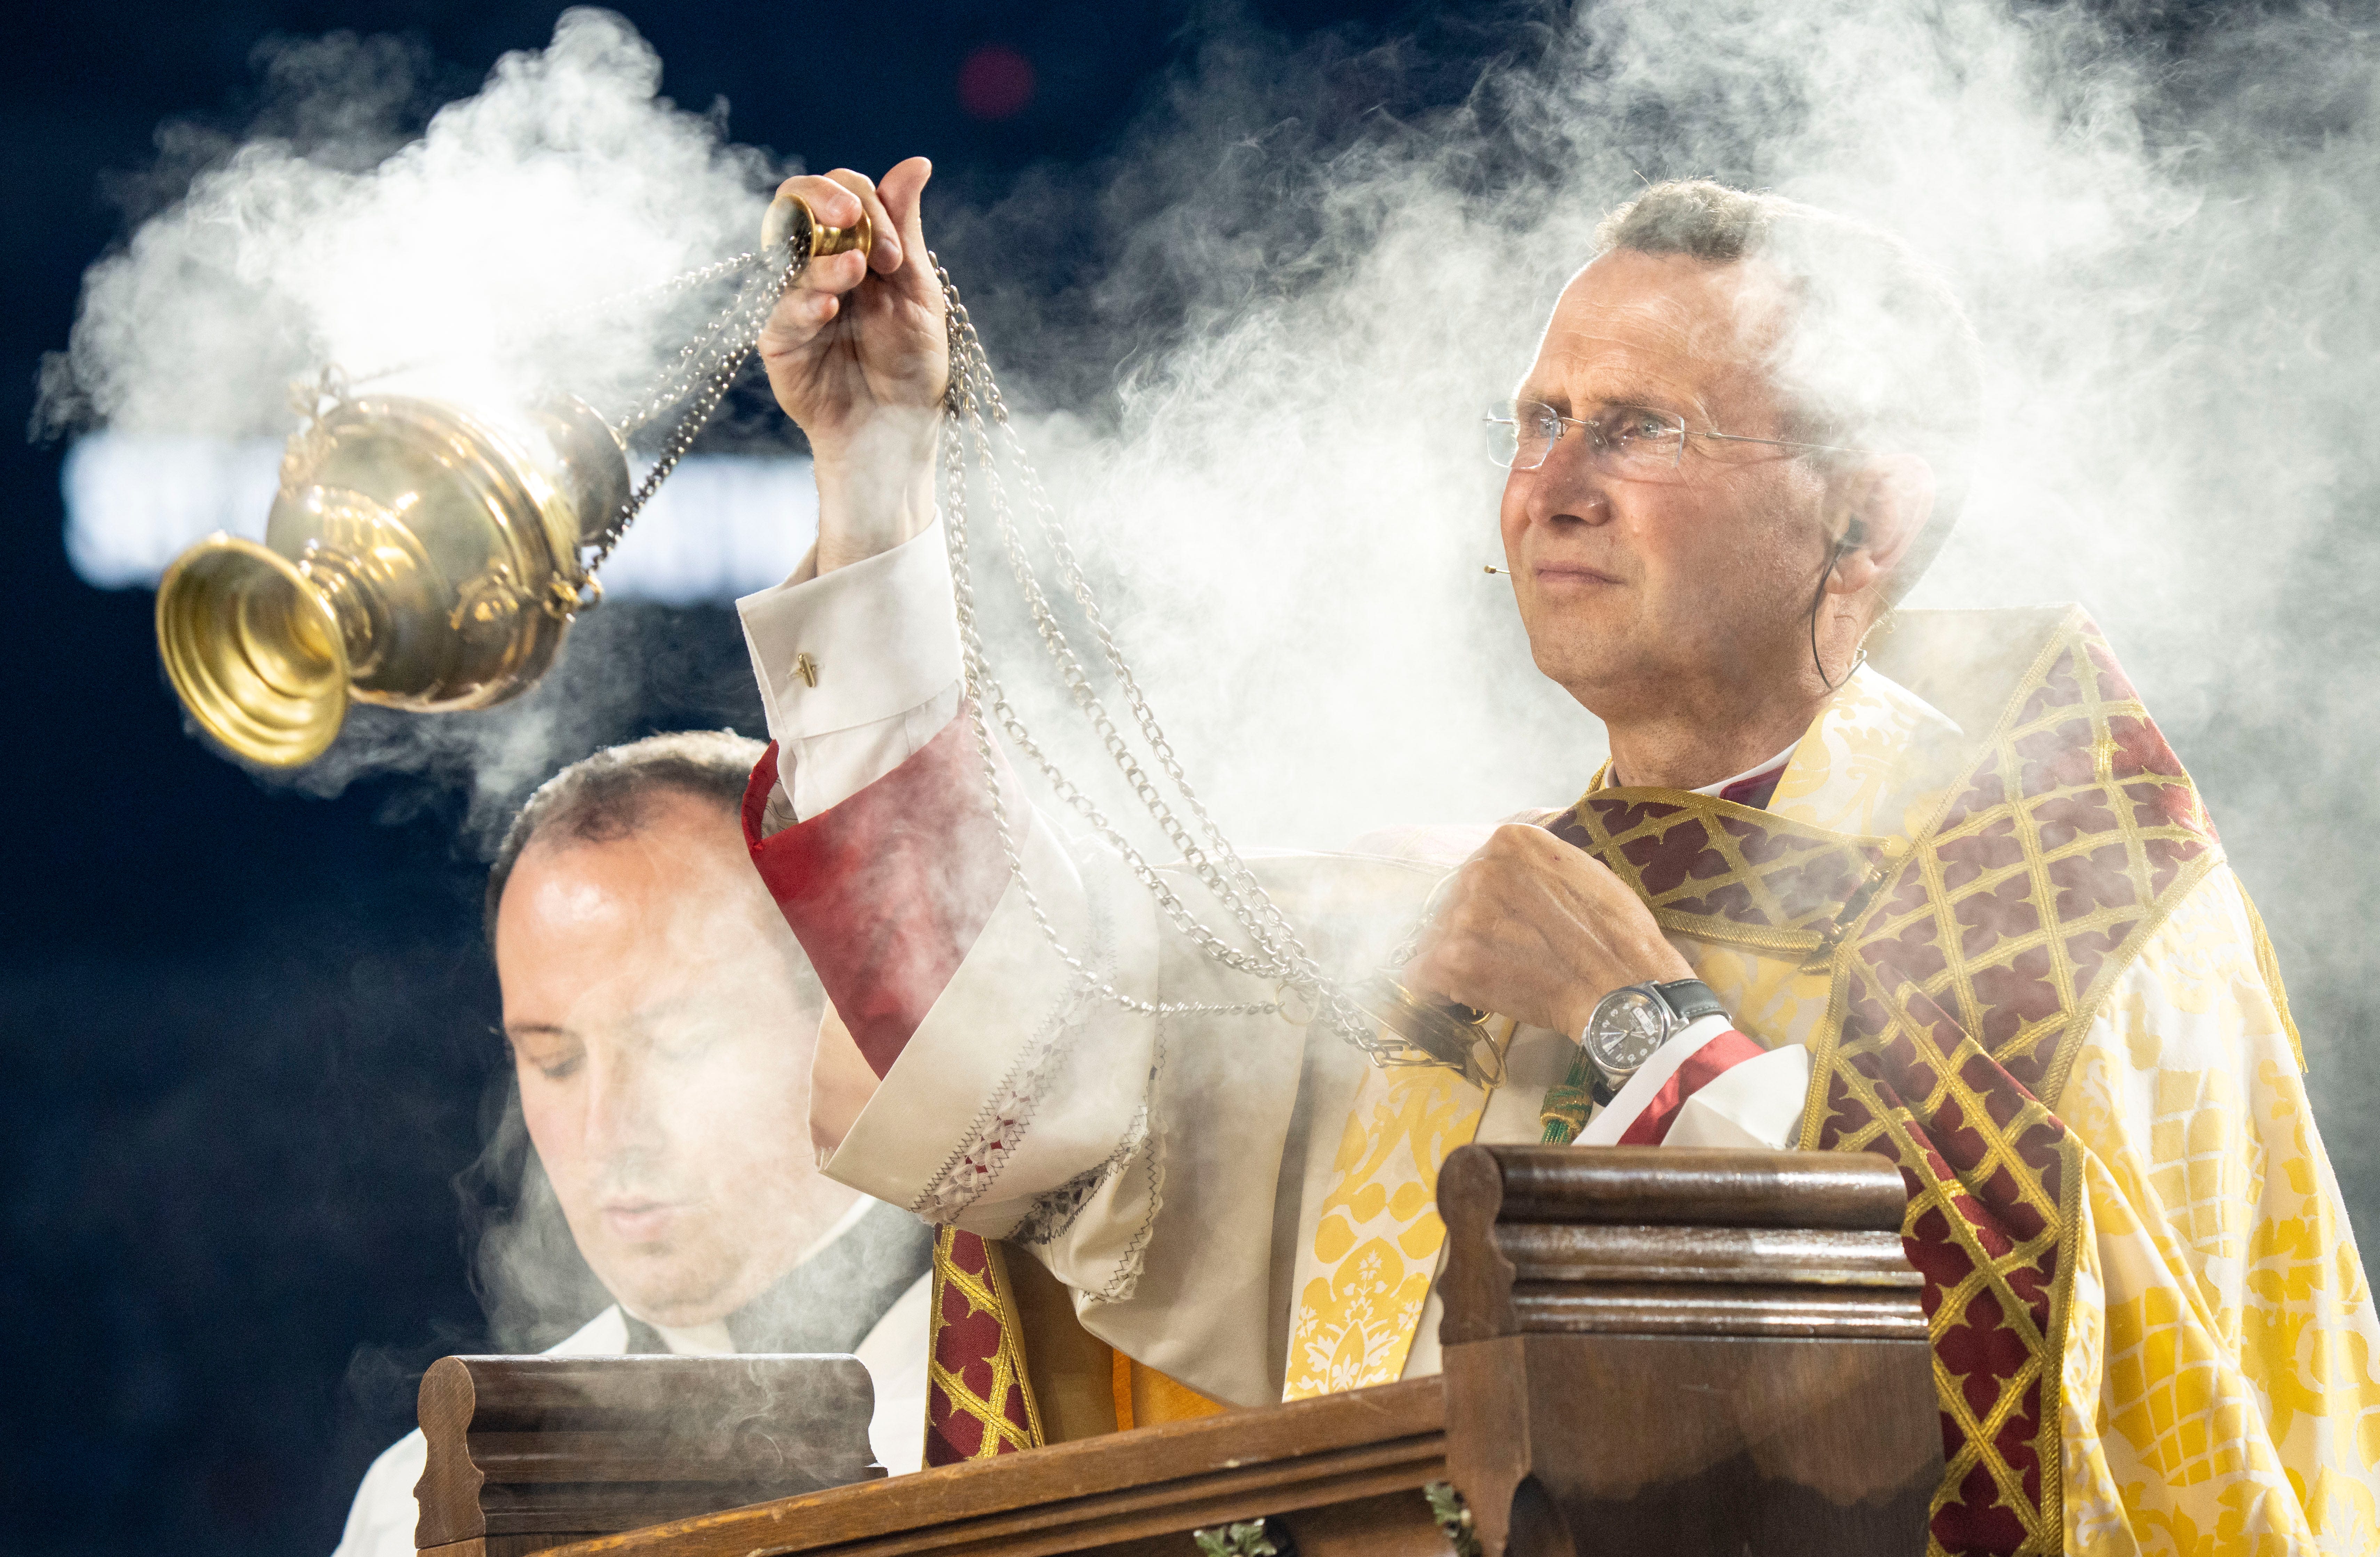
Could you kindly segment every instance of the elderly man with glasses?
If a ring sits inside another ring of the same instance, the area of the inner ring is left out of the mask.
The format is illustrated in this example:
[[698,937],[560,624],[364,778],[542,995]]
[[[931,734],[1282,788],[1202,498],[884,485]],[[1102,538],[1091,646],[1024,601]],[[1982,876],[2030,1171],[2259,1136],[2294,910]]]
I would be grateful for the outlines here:
[[[947,1225],[941,1256],[987,1302],[944,1308],[929,1409],[943,1457],[994,1453],[1054,1435],[1377,1383],[1435,1369],[1438,1165],[1464,1140],[1763,1146],[1882,1153],[1910,1184],[1905,1247],[1925,1281],[1948,1466],[1931,1527],[1943,1551],[2372,1551],[2380,1438],[2379,1326],[2312,1114],[2273,952],[2198,797],[2095,628],[2078,610],[1892,614],[1958,516],[1980,412],[1979,349],[1955,298],[1898,240],[1802,205],[1700,182],[1657,186],[1609,218],[1489,439],[1507,468],[1500,534],[1536,664],[1607,725],[1611,760],[1569,808],[1485,831],[1412,830],[1342,856],[1262,860],[1253,869],[1317,962],[1350,982],[1389,967],[1414,997],[1492,1014],[1448,1064],[1385,1068],[1205,951],[1113,851],[1022,828],[1023,894],[977,762],[931,482],[945,328],[917,214],[927,165],[910,161],[876,186],[852,173],[795,182],[826,221],[874,220],[877,249],[814,265],[762,338],[773,387],[817,450],[821,537],[810,565],[741,607],[777,744],[755,773],[745,816],[753,856],[879,1079],[825,1171]],[[1030,1311],[1053,1276],[1078,1322],[1075,1385],[1112,1368],[1107,1407],[962,1388],[960,1369],[1055,1321]],[[1203,908],[1196,867],[1158,872]]]

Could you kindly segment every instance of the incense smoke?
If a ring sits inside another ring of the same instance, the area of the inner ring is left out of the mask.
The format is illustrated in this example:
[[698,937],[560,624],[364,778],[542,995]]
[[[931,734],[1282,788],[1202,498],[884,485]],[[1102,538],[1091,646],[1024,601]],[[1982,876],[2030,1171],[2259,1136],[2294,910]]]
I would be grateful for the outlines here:
[[[2373,590],[2380,531],[2364,517],[2380,486],[2365,425],[2380,395],[2372,255],[2380,249],[2380,66],[2368,9],[2265,9],[2144,36],[2086,8],[1839,0],[1783,7],[1724,0],[1693,7],[1607,5],[1529,15],[1493,41],[1499,56],[1451,80],[1446,57],[1479,58],[1475,35],[1281,51],[1245,32],[1208,39],[1087,196],[1032,179],[1002,206],[942,219],[961,257],[1048,231],[1095,230],[1105,262],[1090,283],[1051,298],[1020,283],[978,308],[996,357],[1020,362],[1051,417],[1036,436],[1157,711],[1227,830],[1242,841],[1331,846],[1384,822],[1494,818],[1574,797],[1601,754],[1596,724],[1532,670],[1507,590],[1494,578],[1496,470],[1477,454],[1477,416],[1512,383],[1597,219],[1647,181],[1698,175],[1779,191],[1897,232],[1952,281],[1983,338],[1988,379],[1979,478],[1960,527],[1912,606],[2081,602],[2094,614],[2211,804],[2244,880],[2268,908],[2318,1077],[2334,1161],[2357,1212],[2380,1205],[2380,1151],[2355,1122],[2378,1080],[2355,1040],[2374,1010],[2362,952],[2337,931],[2380,908],[2342,844],[2375,821]],[[1080,740],[1066,748],[1077,776],[1104,765]],[[1039,726],[1072,728],[1049,699]]]
[[[395,41],[342,34],[284,45],[262,55],[263,105],[245,140],[179,123],[161,129],[159,167],[118,193],[134,204],[179,191],[89,271],[69,350],[46,362],[36,434],[103,430],[140,440],[110,469],[121,480],[144,454],[151,481],[190,476],[191,454],[213,438],[219,465],[272,445],[297,425],[290,387],[331,365],[376,390],[427,394],[492,409],[561,387],[617,417],[726,295],[723,285],[619,299],[752,248],[769,191],[791,169],[723,136],[724,105],[691,114],[658,94],[662,61],[623,18],[596,9],[565,12],[547,49],[501,58],[478,93],[421,115],[434,64]],[[636,730],[660,675],[710,668],[684,651],[685,626],[617,602],[578,627],[565,669],[534,693],[493,712],[424,719],[358,707],[325,760],[283,781],[311,794],[334,794],[367,773],[417,774],[468,796],[469,831],[491,844],[513,803],[562,763]],[[756,699],[704,687],[693,699],[756,725]],[[789,510],[782,568],[801,555],[799,504]],[[81,535],[78,551],[106,565],[109,537]],[[660,558],[662,596],[686,567]],[[694,487],[744,474],[697,468]],[[117,505],[121,524],[139,523],[138,505]]]
[[[1989,369],[1982,472],[1960,529],[1912,605],[2083,602],[2196,775],[2276,934],[2320,1074],[2334,1159],[2357,1210],[2380,1203],[2380,1147],[2340,1126],[2374,1083],[2352,1040],[2373,1009],[2359,955],[2337,931],[2380,910],[2346,843],[2377,820],[2371,659],[2380,532],[2362,517],[2380,482],[2364,428],[2380,395],[2372,256],[2380,249],[2380,130],[2368,12],[2309,5],[2133,28],[2091,9],[1971,0],[1721,1],[1516,9],[1500,29],[1443,21],[1416,40],[1328,34],[1295,49],[1231,18],[1203,20],[1162,94],[1090,169],[1031,171],[1000,201],[965,209],[929,191],[927,230],[964,289],[1157,714],[1226,829],[1242,843],[1330,846],[1387,821],[1485,820],[1571,797],[1601,756],[1596,724],[1533,669],[1495,559],[1496,471],[1477,453],[1476,418],[1512,384],[1599,216],[1647,181],[1694,174],[1784,193],[1894,230],[1951,279],[1974,318]],[[381,361],[428,339],[465,348],[558,296],[588,300],[740,248],[773,167],[653,93],[658,64],[619,18],[573,10],[543,55],[514,57],[392,154],[383,127],[239,146],[91,272],[70,359],[45,402],[54,425],[276,433],[281,382],[323,360]],[[626,633],[582,636],[564,674],[521,703],[482,715],[361,720],[309,784],[332,790],[362,771],[426,769],[502,797],[584,750],[589,704],[617,713],[655,684]],[[377,55],[351,42],[291,55],[294,97],[330,101]],[[640,364],[572,337],[540,347],[539,371],[616,383]],[[1020,699],[1079,778],[1104,763],[1046,687]],[[995,604],[994,647],[1025,693],[1030,639]]]
[[69,353],[51,362],[41,414],[51,430],[103,424],[119,432],[282,435],[292,424],[285,386],[334,363],[358,382],[405,368],[404,385],[477,399],[561,385],[613,407],[665,351],[650,308],[601,309],[598,304],[750,248],[767,190],[782,174],[761,152],[726,141],[719,117],[686,112],[657,94],[662,61],[620,17],[580,8],[563,15],[548,50],[504,56],[477,95],[440,107],[413,136],[401,129],[429,64],[391,42],[340,35],[285,45],[266,57],[261,133],[236,145],[186,125],[160,132],[164,157],[152,182],[187,178],[188,189],[89,271]]

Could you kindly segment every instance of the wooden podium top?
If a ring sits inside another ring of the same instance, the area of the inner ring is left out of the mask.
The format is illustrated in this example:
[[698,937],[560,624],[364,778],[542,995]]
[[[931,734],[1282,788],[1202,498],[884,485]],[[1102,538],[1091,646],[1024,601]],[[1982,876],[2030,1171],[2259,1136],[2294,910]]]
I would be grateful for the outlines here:
[[[489,1370],[489,1420],[477,1422],[451,1375],[423,1397],[435,1475],[421,1483],[423,1551],[445,1557],[748,1557],[949,1553],[1001,1557],[1077,1551],[1195,1557],[1191,1533],[1257,1521],[1286,1557],[1414,1557],[1456,1550],[1424,1489],[1468,1502],[1460,1538],[1483,1557],[1564,1557],[1579,1530],[1599,1550],[1785,1557],[1898,1557],[1921,1549],[1941,1465],[1932,1355],[1917,1278],[1899,1243],[1904,1195],[1898,1169],[1882,1158],[1838,1154],[1468,1146],[1449,1156],[1439,1188],[1448,1229],[1442,1375],[820,1490],[832,1433],[821,1427],[800,1458],[810,1486],[736,1508],[776,1427],[735,1404],[739,1366],[826,1367],[843,1358],[572,1359],[621,1376],[675,1364],[669,1393],[604,1383],[591,1395],[527,1399],[540,1374],[523,1359],[447,1359]],[[693,1418],[705,1449],[674,1460],[644,1448],[653,1423]],[[795,1438],[800,1402],[780,1391]],[[613,1408],[644,1398],[648,1422]]]

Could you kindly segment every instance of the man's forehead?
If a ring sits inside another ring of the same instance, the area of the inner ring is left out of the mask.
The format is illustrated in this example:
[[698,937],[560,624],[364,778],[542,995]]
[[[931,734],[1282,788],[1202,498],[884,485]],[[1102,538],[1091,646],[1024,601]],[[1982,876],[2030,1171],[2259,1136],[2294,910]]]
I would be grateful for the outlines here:
[[1767,267],[1742,263],[1713,264],[1682,255],[1655,256],[1622,249],[1600,258],[1579,272],[1566,286],[1550,318],[1531,378],[1562,378],[1599,367],[1622,366],[1678,380],[1716,379],[1758,371],[1778,327],[1784,295]]
[[613,840],[567,842],[524,851],[499,908],[494,952],[507,1017],[590,1030],[659,1018],[709,989],[723,1000],[743,994],[743,978],[766,966],[790,934],[747,862],[692,845],[698,841],[650,831]]

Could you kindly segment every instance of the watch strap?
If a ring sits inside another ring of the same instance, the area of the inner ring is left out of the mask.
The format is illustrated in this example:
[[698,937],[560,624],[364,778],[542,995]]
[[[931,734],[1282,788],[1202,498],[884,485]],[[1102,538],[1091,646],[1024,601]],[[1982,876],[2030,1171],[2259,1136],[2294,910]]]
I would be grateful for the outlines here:
[[1706,983],[1694,978],[1650,985],[1651,989],[1670,1008],[1682,1025],[1707,1016],[1725,1014],[1725,1007]]

